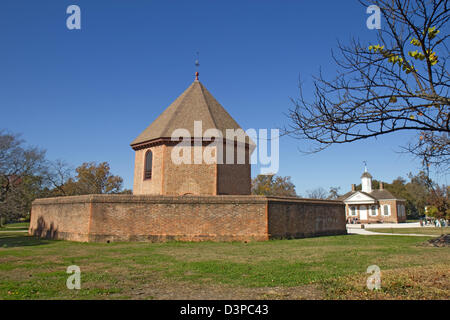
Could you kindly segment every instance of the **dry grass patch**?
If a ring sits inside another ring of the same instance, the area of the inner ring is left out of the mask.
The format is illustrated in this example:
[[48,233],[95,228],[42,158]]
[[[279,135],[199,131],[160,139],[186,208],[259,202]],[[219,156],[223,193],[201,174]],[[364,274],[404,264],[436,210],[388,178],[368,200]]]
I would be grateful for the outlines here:
[[388,270],[381,270],[381,289],[375,290],[369,290],[366,285],[368,275],[360,275],[348,276],[326,282],[328,286],[328,297],[335,299],[350,299],[354,300],[367,299],[399,300],[418,299],[437,299],[446,300],[450,299],[450,265],[434,265],[432,266],[422,266]]

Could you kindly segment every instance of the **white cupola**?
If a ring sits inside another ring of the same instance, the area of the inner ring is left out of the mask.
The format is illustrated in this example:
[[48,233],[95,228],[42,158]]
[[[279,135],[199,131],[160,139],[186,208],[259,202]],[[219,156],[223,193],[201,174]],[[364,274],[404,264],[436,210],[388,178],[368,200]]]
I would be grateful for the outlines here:
[[366,167],[364,172],[361,177],[362,185],[362,191],[365,192],[369,193],[372,192],[372,176],[368,172]]

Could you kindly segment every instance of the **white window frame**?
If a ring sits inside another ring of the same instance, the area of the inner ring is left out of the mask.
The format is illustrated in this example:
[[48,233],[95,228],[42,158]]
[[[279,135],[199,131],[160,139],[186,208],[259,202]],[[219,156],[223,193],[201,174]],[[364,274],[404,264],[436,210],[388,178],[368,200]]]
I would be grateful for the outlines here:
[[[370,207],[370,211],[369,216],[375,217],[378,216],[378,207],[375,205],[371,205]],[[372,208],[375,207],[375,214],[373,214],[373,212]]]
[[[357,210],[356,206],[349,206],[349,216],[353,217],[357,217],[358,213],[357,215]],[[354,208],[354,210],[353,212],[352,208]],[[354,214],[353,213],[354,211]]]
[[[388,204],[383,204],[382,207],[383,207],[382,212],[382,216],[390,216],[391,214],[391,206]],[[386,210],[385,211],[385,206],[387,206],[388,210],[388,214],[385,214]]]

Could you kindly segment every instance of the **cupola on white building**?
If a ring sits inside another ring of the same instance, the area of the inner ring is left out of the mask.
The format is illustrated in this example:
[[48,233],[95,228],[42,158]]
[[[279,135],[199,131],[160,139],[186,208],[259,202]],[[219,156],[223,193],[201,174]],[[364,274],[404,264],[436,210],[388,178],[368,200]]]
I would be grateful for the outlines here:
[[380,189],[372,189],[372,176],[368,171],[367,173],[367,167],[361,177],[362,190],[358,191],[353,183],[352,190],[339,198],[341,200],[346,204],[346,216],[348,221],[354,220],[360,223],[381,223],[386,222],[393,223],[406,222],[405,199],[401,199],[396,197],[387,190],[385,190],[382,182],[380,182]]

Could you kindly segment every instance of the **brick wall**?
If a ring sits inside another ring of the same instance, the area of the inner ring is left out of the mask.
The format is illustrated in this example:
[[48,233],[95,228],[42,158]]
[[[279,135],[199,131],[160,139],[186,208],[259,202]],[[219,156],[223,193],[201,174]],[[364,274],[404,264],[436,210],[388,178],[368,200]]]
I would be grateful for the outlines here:
[[[177,164],[172,161],[172,152],[176,152],[175,146],[167,146],[164,155],[163,182],[163,195],[183,195],[187,194],[200,195],[216,195],[216,164],[208,164],[203,162],[198,164]],[[191,152],[191,159],[194,163],[195,152],[198,151],[198,154],[202,154],[206,147],[202,146],[190,148]]]
[[[233,152],[234,156],[234,163],[232,164],[227,163],[227,151],[234,146],[223,147],[222,154],[223,159],[222,164],[218,164],[217,169],[217,175],[218,187],[217,185],[218,194],[227,195],[251,195],[251,174],[250,155],[248,147],[239,147],[235,143]],[[238,153],[242,152],[244,155],[244,163],[239,164],[238,157]]]
[[272,198],[268,198],[269,224],[268,232],[271,238],[299,238],[323,235],[346,234],[345,205],[339,201],[300,199]]
[[[163,166],[163,154],[165,149],[164,145],[153,146],[153,147],[144,149],[136,150],[135,155],[134,183],[133,188],[133,194],[139,195],[146,194],[153,194],[157,195],[162,194],[162,188],[163,178],[161,173]],[[144,170],[145,156],[148,150],[152,151],[153,158],[152,161],[152,175],[151,179],[144,179]]]
[[331,234],[346,234],[343,204],[337,201],[318,201],[269,198],[262,196],[140,196],[125,195],[90,195],[84,196],[40,199],[34,200],[29,233],[48,238],[81,241],[163,241],[167,240],[198,241],[204,240],[229,241],[266,240],[270,238],[293,238]]
[[43,199],[33,202],[30,220],[30,224],[29,233],[38,236],[45,238],[64,239],[76,241],[88,241],[89,229],[89,225],[92,211],[91,202],[93,196],[80,196]]
[[[377,215],[372,217],[371,212],[371,208],[372,204],[368,205],[354,204],[350,204],[346,205],[346,212],[347,218],[354,218],[350,214],[350,207],[354,206],[358,210],[356,211],[357,215],[355,218],[360,219],[360,207],[364,206],[368,209],[367,213],[368,219],[366,220],[359,220],[363,223],[393,223],[406,222],[406,213],[403,217],[398,216],[398,205],[402,204],[405,205],[405,201],[393,200],[379,200],[379,202],[373,205],[377,205]],[[384,211],[383,205],[386,204],[390,206],[390,215],[388,216],[383,215]]]
[[[388,216],[380,215],[380,220],[384,222],[395,223],[401,222],[398,216],[397,209],[397,205],[398,201],[394,200],[379,200],[380,208],[382,208],[384,204],[390,205],[390,215]],[[383,209],[381,209],[381,212],[383,212]]]
[[[184,195],[188,194],[197,195],[250,195],[251,191],[251,168],[249,162],[248,148],[246,152],[246,164],[209,164],[200,159],[202,163],[194,163],[196,151],[201,155],[205,152],[206,146],[191,147],[190,149],[192,164],[177,164],[172,161],[172,152],[176,152],[175,144],[162,144],[142,149],[136,150],[135,155],[134,183],[133,190],[133,195]],[[153,155],[152,168],[152,179],[144,179],[144,171],[145,155],[150,149]],[[215,151],[210,153],[215,154]],[[225,158],[225,151],[223,154]]]

